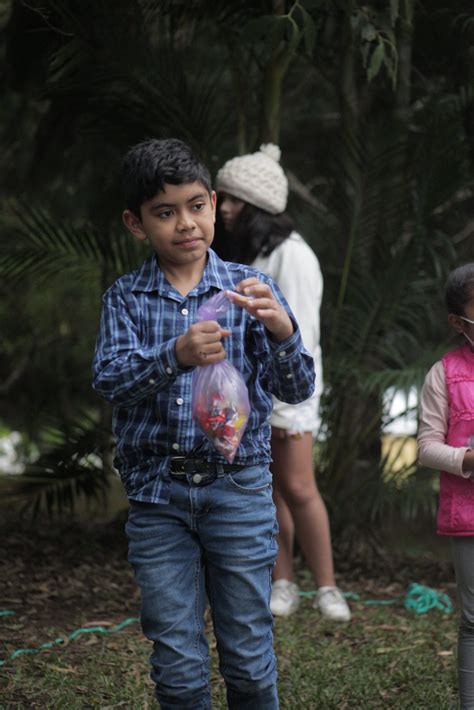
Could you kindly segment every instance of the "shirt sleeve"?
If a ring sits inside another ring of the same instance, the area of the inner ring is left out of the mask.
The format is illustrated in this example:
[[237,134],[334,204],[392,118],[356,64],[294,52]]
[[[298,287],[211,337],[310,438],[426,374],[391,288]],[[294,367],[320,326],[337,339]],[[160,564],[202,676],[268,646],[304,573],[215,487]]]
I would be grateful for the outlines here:
[[426,376],[421,395],[421,410],[419,427],[417,439],[418,459],[421,464],[427,467],[445,471],[468,478],[472,474],[462,471],[462,465],[465,453],[470,448],[466,447],[455,447],[445,444],[448,426],[448,399],[443,365],[440,360],[431,369]]
[[104,294],[101,318],[93,364],[93,387],[103,397],[114,404],[125,406],[133,406],[154,392],[162,390],[168,386],[183,369],[177,363],[175,352],[175,337],[155,347],[144,348],[140,340],[138,327],[127,307],[118,287],[114,286]]

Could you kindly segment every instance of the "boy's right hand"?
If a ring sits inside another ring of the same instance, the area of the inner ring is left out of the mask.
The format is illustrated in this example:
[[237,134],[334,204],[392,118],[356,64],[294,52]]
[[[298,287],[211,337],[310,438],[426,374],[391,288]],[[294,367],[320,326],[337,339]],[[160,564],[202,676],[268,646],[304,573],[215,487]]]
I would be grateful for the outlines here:
[[225,359],[226,353],[222,342],[222,338],[231,335],[231,330],[221,328],[216,321],[202,321],[192,325],[185,333],[177,338],[175,348],[176,356],[178,363],[181,367],[200,366],[210,365]]

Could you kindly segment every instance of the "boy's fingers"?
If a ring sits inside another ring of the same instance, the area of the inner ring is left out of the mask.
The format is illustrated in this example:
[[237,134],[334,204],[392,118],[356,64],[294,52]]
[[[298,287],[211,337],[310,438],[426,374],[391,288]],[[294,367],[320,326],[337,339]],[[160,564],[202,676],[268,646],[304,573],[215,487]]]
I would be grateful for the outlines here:
[[219,343],[223,337],[227,337],[231,335],[231,331],[227,329],[222,329],[220,328],[210,332],[199,333],[199,337],[194,338],[196,343],[202,344],[215,343]]
[[218,343],[213,343],[204,345],[201,350],[201,354],[208,356],[220,353],[224,351],[224,347],[223,349],[221,342],[216,342]]
[[248,296],[243,295],[233,292],[231,298],[232,302],[236,304],[244,307],[249,303],[253,301],[254,299]]
[[229,337],[232,333],[231,329],[223,328],[216,322],[214,321],[204,321],[190,327],[190,335],[195,342],[205,343],[219,341],[224,337]]
[[[273,293],[269,285],[263,283],[255,280],[255,282],[250,284],[244,285],[241,290],[239,288],[238,294],[243,296],[256,298],[261,297],[265,297],[274,299]],[[234,300],[231,294],[230,299]]]
[[259,298],[257,299],[253,299],[248,302],[249,307],[255,310],[262,309],[267,309],[275,311],[277,310],[278,305],[273,299],[265,298]]
[[221,343],[219,341],[218,343],[202,345],[198,353],[199,360],[200,364],[208,365],[222,360],[226,358],[226,352]]
[[208,354],[204,352],[200,353],[200,360],[199,365],[204,366],[211,365],[226,359],[226,354],[224,350],[218,353],[212,354]]
[[214,332],[220,329],[218,322],[213,320],[208,321],[201,321],[193,325],[194,329],[200,332]]
[[266,297],[254,298],[238,295],[237,295],[232,299],[235,304],[240,306],[253,313],[259,309],[269,309],[276,310],[277,302],[270,298]]
[[261,283],[256,277],[250,277],[248,278],[243,280],[236,286],[235,291],[239,293],[242,293],[244,289],[250,286]]
[[204,321],[194,324],[195,329],[202,333],[213,333],[218,332],[223,335],[230,335],[231,331],[227,328],[223,328],[217,321]]

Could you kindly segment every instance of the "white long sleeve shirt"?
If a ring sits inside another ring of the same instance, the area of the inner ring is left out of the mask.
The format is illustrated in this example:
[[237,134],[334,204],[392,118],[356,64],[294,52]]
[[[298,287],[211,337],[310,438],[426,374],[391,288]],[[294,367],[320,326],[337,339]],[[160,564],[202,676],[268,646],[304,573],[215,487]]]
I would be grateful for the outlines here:
[[281,289],[297,320],[305,347],[312,355],[315,363],[316,379],[316,387],[314,395],[309,399],[299,404],[291,405],[282,402],[274,397],[273,410],[270,421],[273,426],[296,432],[310,431],[316,434],[320,426],[319,401],[323,389],[322,362],[320,343],[320,311],[323,289],[323,279],[318,259],[310,247],[298,233],[292,232],[268,257],[258,256],[252,266],[273,278]]
[[469,447],[453,447],[445,443],[448,429],[448,418],[449,412],[448,398],[443,363],[439,360],[430,370],[426,376],[421,395],[421,413],[417,441],[419,462],[423,465],[432,468],[463,476],[469,478],[472,472],[462,470],[464,456]]

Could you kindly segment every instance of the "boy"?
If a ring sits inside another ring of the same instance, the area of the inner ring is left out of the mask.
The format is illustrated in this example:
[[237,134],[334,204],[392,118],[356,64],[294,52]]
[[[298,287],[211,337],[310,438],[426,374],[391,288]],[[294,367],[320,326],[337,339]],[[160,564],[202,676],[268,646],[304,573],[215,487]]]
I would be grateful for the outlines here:
[[[139,270],[119,278],[105,294],[94,362],[94,388],[114,405],[113,429],[117,439],[117,464],[131,505],[126,530],[129,542],[129,556],[141,593],[141,620],[144,633],[154,644],[151,675],[156,684],[156,696],[163,710],[210,709],[207,642],[204,633],[205,597],[209,598],[222,676],[226,681],[228,708],[270,710],[278,708],[275,660],[272,643],[272,617],[269,607],[272,568],[276,553],[276,527],[269,469],[269,420],[272,393],[291,404],[308,398],[314,390],[313,360],[303,347],[298,327],[280,291],[271,279],[249,267],[222,262],[210,248],[214,234],[216,196],[207,170],[185,143],[175,139],[145,141],[132,148],[125,157],[123,171],[126,205],[122,221],[137,239],[149,241],[153,252]],[[251,414],[233,463],[227,464],[193,421],[191,413],[191,385],[194,366],[209,366],[226,358],[243,374],[249,391]],[[219,324],[215,321],[193,322],[200,303],[222,290],[230,291],[233,304]]]

